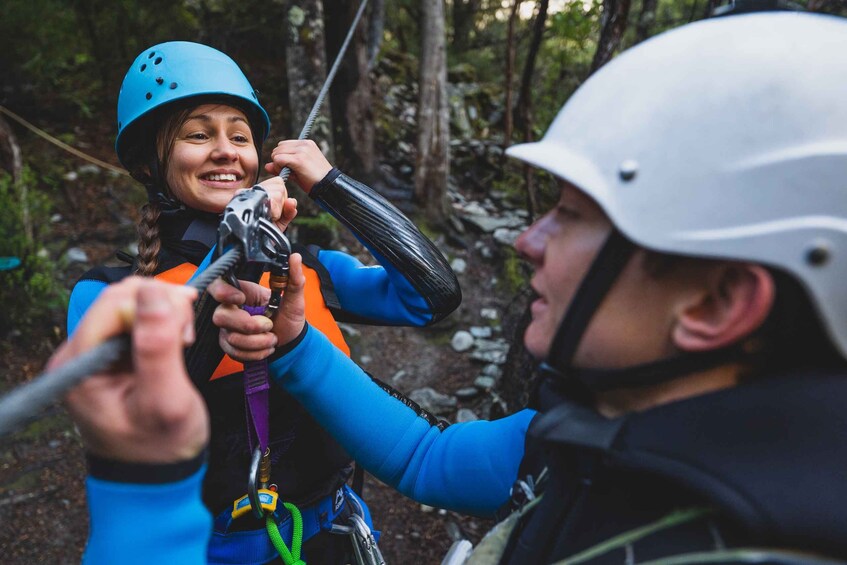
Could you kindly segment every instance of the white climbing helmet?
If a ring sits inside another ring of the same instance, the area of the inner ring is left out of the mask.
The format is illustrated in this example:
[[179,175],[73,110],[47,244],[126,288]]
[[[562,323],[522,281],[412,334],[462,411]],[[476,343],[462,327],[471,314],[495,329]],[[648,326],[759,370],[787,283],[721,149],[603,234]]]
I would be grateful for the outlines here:
[[595,199],[622,233],[644,247],[669,253],[750,261],[781,268],[796,277],[806,287],[833,342],[847,359],[847,20],[839,17],[790,12],[772,12],[717,18],[694,23],[660,35],[621,54],[591,77],[565,104],[541,141],[513,146],[507,154],[566,179]]

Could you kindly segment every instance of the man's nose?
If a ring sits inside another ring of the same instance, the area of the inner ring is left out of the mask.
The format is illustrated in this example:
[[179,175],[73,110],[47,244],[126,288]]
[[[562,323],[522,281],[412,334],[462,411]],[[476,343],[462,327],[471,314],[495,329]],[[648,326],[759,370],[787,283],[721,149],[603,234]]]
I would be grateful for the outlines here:
[[544,223],[547,218],[546,216],[542,216],[520,234],[515,243],[515,249],[522,258],[533,263],[540,261],[543,256],[546,243],[548,236],[548,230],[545,229]]

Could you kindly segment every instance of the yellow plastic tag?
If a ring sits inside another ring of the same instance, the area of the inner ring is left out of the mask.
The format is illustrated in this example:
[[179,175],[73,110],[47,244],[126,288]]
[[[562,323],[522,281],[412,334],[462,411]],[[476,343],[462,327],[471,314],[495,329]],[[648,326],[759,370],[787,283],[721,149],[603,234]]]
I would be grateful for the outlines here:
[[[273,513],[276,509],[278,502],[278,493],[267,489],[258,489],[258,496],[261,506],[266,512]],[[236,519],[252,511],[248,496],[244,495],[233,503],[232,519]]]

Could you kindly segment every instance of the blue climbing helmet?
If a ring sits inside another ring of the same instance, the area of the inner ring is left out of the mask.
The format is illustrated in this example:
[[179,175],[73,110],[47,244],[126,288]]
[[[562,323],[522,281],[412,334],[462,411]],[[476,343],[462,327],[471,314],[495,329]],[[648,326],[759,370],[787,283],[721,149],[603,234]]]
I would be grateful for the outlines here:
[[199,96],[229,100],[248,114],[258,145],[267,137],[270,127],[268,114],[258,101],[257,93],[233,59],[216,49],[202,44],[182,41],[160,43],[144,50],[135,60],[127,72],[122,84],[118,99],[117,112],[118,132],[115,149],[120,162],[127,167],[127,154],[144,125],[155,112],[168,105]]

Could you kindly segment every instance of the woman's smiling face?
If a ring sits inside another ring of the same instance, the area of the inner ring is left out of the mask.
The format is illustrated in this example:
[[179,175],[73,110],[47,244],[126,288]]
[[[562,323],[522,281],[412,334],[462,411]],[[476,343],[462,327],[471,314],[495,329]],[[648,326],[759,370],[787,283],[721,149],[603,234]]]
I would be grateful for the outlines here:
[[168,157],[167,172],[167,182],[175,197],[187,206],[200,211],[219,213],[223,211],[237,190],[251,187],[257,180],[259,165],[258,156],[252,132],[246,116],[243,112],[233,107],[220,104],[205,104],[195,108],[181,126]]

